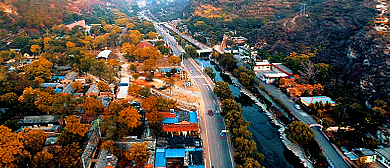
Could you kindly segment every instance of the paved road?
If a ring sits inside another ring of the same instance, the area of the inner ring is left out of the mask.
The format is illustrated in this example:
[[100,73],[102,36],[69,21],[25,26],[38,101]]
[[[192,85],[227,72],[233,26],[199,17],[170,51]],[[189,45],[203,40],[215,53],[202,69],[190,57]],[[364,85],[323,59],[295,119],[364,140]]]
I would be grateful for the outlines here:
[[[221,130],[225,129],[225,124],[223,118],[219,114],[215,113],[214,117],[207,114],[208,110],[212,110],[215,112],[217,111],[214,109],[219,109],[219,105],[217,99],[212,90],[213,86],[212,85],[200,68],[194,61],[190,61],[187,59],[183,60],[183,64],[191,75],[198,86],[201,92],[203,102],[199,105],[201,106],[199,113],[200,117],[200,124],[202,137],[205,151],[206,155],[206,167],[211,168],[211,167],[218,168],[233,168],[232,156],[231,152],[233,148],[232,147],[229,142],[230,140],[226,135],[220,136]],[[180,55],[184,50],[178,44],[170,34],[157,24],[154,24],[156,29],[158,33],[164,37],[164,41],[170,46],[175,55]]]
[[207,114],[208,110],[213,110],[215,113],[217,108],[220,109],[216,97],[212,91],[212,87],[206,79],[205,74],[201,71],[199,67],[192,62],[186,59],[183,62],[184,65],[188,70],[191,76],[204,76],[201,78],[194,78],[194,79],[200,90],[202,94],[203,104],[201,110],[200,108],[201,125],[203,137],[206,153],[210,154],[206,158],[208,167],[221,168],[233,168],[232,160],[232,156],[231,152],[232,148],[226,135],[220,136],[221,130],[225,129],[224,121],[222,116],[216,113],[212,117]]
[[[298,110],[294,107],[295,103],[287,97],[287,95],[281,91],[277,87],[273,85],[269,85],[257,79],[256,79],[264,88],[265,89],[282,102],[288,107],[290,111],[292,111],[294,115],[295,115],[303,122],[310,125],[310,124],[314,124],[318,123],[313,119],[315,118],[312,117],[302,110]],[[329,158],[330,162],[337,168],[349,168],[350,166],[349,164],[344,161],[343,156],[341,156],[325,137],[322,133],[320,129],[317,127],[313,127],[314,132],[316,133],[315,138],[323,150],[325,155]]]

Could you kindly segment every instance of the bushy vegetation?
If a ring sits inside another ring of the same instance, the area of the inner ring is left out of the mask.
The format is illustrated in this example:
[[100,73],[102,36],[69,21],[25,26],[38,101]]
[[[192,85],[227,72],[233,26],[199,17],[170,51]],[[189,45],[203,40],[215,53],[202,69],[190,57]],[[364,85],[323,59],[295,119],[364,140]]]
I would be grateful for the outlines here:
[[[247,166],[259,168],[262,166],[258,163],[264,159],[264,155],[259,153],[255,142],[252,137],[252,133],[248,129],[249,122],[245,121],[243,119],[241,106],[232,99],[231,91],[226,82],[218,82],[214,90],[214,91],[218,97],[222,102],[222,108],[221,114],[226,120],[226,124],[231,134],[231,138],[236,154],[234,157],[235,162],[237,167],[249,167]],[[219,90],[224,90],[225,92],[222,96],[219,92]]]

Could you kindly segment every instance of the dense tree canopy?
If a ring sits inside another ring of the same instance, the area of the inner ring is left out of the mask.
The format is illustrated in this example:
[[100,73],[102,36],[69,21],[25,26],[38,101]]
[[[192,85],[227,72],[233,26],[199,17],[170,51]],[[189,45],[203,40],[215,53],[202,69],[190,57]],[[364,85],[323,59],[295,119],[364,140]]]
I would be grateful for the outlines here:
[[230,89],[229,84],[226,82],[217,81],[216,84],[216,85],[213,90],[213,91],[216,95],[218,97],[222,100],[233,98],[232,97]]
[[314,138],[315,134],[313,130],[306,124],[302,122],[298,121],[296,121],[290,124],[289,124],[285,131],[286,134],[288,138],[289,139],[295,143],[302,145],[308,144],[309,140],[311,140]]

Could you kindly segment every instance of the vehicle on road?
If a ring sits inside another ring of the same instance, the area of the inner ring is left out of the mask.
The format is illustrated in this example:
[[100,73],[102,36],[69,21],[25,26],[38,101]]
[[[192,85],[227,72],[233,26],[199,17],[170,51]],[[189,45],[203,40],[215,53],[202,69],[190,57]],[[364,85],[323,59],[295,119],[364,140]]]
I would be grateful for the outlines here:
[[208,114],[209,116],[213,116],[214,114],[213,110],[208,110]]
[[158,90],[165,90],[167,88],[163,86],[161,87],[159,87]]
[[294,107],[299,110],[302,108],[297,104],[295,104]]

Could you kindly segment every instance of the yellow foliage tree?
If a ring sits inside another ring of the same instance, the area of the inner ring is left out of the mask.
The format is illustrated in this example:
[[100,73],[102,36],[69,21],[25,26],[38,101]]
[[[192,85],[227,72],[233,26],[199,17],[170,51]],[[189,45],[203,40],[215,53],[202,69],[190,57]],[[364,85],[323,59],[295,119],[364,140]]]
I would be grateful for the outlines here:
[[41,47],[38,45],[31,45],[30,50],[32,53],[37,54],[41,53]]
[[38,77],[45,80],[50,79],[52,74],[53,68],[52,69],[53,63],[43,57],[40,57],[39,60],[34,61],[29,65],[25,68],[26,76],[30,79],[35,79],[35,77]]
[[149,31],[147,35],[149,39],[153,39],[157,38],[158,34],[154,32],[150,31],[150,33]]
[[155,60],[160,59],[164,56],[162,55],[161,55],[157,47],[144,47],[146,48],[142,48],[140,52],[140,58],[145,59],[153,59]]
[[140,52],[138,48],[133,44],[128,43],[124,43],[121,48],[121,52],[126,56],[124,57],[133,57],[135,59],[139,59],[140,55]]
[[80,123],[79,119],[77,119],[75,115],[71,115],[73,116],[68,116],[65,118],[65,122],[66,124],[65,129],[67,130],[71,133],[76,134],[82,137],[88,132],[89,128],[89,124],[84,124]]
[[56,152],[57,160],[59,163],[59,168],[68,168],[72,167],[73,168],[80,167],[80,155],[81,151],[77,143],[72,143],[72,144],[65,146],[60,147]]
[[148,142],[143,142],[142,144],[136,143],[131,146],[129,150],[125,152],[125,158],[130,161],[134,160],[137,168],[142,168],[149,158],[149,157],[151,153],[152,152],[148,151]]
[[15,167],[14,161],[16,160],[15,156],[22,154],[23,144],[22,140],[23,138],[20,134],[14,133],[13,134],[12,130],[2,125],[0,125],[0,167]]
[[102,81],[99,81],[97,85],[99,89],[99,90],[104,92],[108,90],[109,89],[109,85],[105,82],[101,80]]
[[116,59],[109,59],[107,63],[109,65],[115,67],[119,67],[120,65],[118,60]]
[[140,118],[141,120],[141,115],[139,114],[138,113],[137,109],[136,109],[132,107],[128,107],[119,112],[118,121],[121,123],[126,124],[129,128],[133,128],[137,127],[142,124],[141,123]]
[[182,60],[177,56],[173,56],[175,55],[171,56],[168,58],[168,62],[171,63],[176,64],[180,62]]
[[148,116],[148,121],[150,125],[157,125],[162,124],[163,119],[163,115],[159,112],[156,110],[152,110],[150,113],[149,118]]
[[73,48],[76,47],[76,43],[75,43],[68,41],[66,44],[66,46],[69,50],[69,48]]

